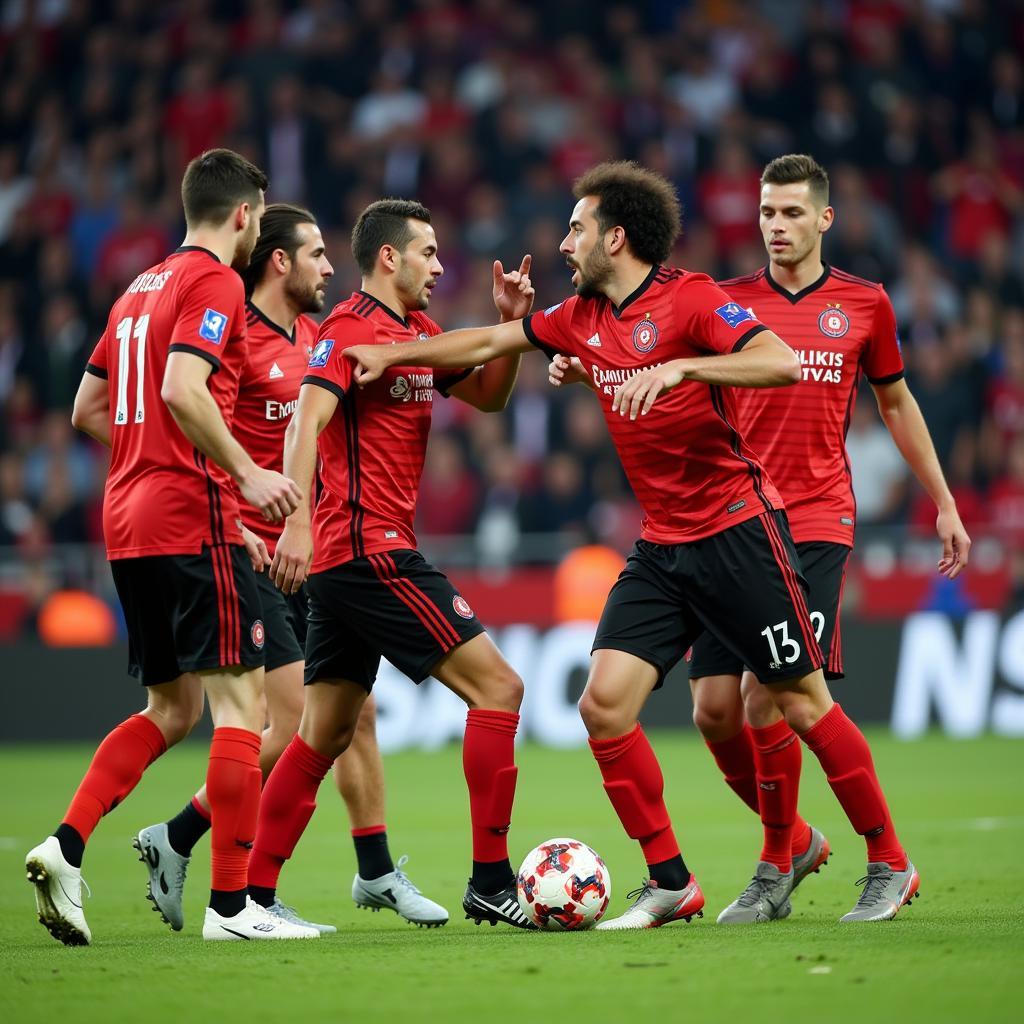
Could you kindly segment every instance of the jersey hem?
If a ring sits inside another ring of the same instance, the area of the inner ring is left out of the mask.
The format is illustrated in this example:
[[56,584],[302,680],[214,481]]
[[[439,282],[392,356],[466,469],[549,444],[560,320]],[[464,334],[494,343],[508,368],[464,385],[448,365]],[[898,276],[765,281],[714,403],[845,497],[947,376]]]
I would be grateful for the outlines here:
[[360,554],[351,553],[335,558],[330,558],[322,562],[314,561],[309,574],[314,575],[345,565],[358,559],[367,557],[371,555],[405,550],[420,553],[414,544],[399,540],[390,544],[385,543],[374,545],[366,545]]
[[765,324],[757,324],[749,329],[734,345],[731,352],[735,353],[741,350],[758,334],[769,329]]
[[196,555],[201,553],[204,547],[213,547],[222,545],[245,547],[239,530],[236,539],[230,538],[217,542],[204,538],[195,543],[175,545],[171,547],[162,546],[156,547],[151,546],[128,548],[107,549],[107,561],[123,560],[135,558],[187,555]]
[[[757,505],[753,504],[741,514],[732,515],[728,523],[709,528],[696,528],[683,534],[676,534],[670,537],[656,536],[648,529],[641,529],[641,539],[649,543],[667,547],[699,541],[726,531],[766,512],[783,510],[783,506],[772,502],[766,494],[762,500],[760,495],[755,495],[759,499]],[[762,502],[768,502],[768,508],[765,508]]]
[[894,383],[904,378],[906,373],[903,369],[893,374],[877,378],[868,377],[869,383],[876,386]]

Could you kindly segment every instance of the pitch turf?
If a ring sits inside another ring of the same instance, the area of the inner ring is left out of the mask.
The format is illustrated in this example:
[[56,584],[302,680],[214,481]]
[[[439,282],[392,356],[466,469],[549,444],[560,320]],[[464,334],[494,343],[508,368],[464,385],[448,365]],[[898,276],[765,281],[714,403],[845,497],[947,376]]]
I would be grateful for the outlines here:
[[[155,766],[127,803],[102,822],[89,847],[83,872],[94,893],[85,906],[95,945],[71,950],[58,945],[35,920],[32,893],[23,871],[24,853],[53,827],[91,753],[86,747],[9,747],[0,752],[0,776],[5,780],[0,821],[0,988],[6,1021],[122,1021],[253,1020],[502,1021],[506,1020],[617,1021],[660,1013],[666,1020],[973,1021],[1018,1020],[1024,927],[1022,743],[994,738],[959,743],[935,737],[910,745],[873,735],[876,759],[904,839],[922,873],[921,898],[892,922],[853,928],[836,924],[855,899],[865,856],[807,755],[801,809],[833,842],[834,855],[826,870],[803,883],[789,921],[748,928],[718,928],[713,918],[743,887],[758,857],[758,824],[723,785],[704,749],[692,735],[654,734],[680,840],[709,900],[705,919],[635,934],[540,934],[471,925],[458,910],[468,868],[467,804],[457,747],[434,754],[405,753],[387,758],[392,852],[410,854],[410,876],[453,914],[443,930],[418,930],[389,914],[357,911],[348,896],[355,863],[342,806],[328,779],[311,827],[282,879],[281,896],[315,919],[337,922],[339,934],[310,943],[204,944],[199,936],[208,874],[208,843],[202,843],[190,870],[184,933],[170,933],[143,898],[145,873],[129,843],[135,831],[179,809],[203,775],[205,750],[196,744],[177,749]],[[644,870],[638,851],[619,831],[589,754],[526,747],[519,753],[520,781],[511,845],[514,859],[550,835],[575,835],[596,847],[610,863],[615,911]]]

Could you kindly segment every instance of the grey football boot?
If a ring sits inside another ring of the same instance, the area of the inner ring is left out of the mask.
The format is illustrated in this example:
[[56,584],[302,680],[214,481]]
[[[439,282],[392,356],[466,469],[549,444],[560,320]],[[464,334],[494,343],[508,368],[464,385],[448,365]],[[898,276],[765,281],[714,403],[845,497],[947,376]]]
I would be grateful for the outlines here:
[[163,921],[177,932],[183,928],[183,891],[190,858],[181,855],[174,850],[169,841],[166,822],[142,829],[132,843],[140,855],[139,860],[146,865],[149,874],[147,898],[154,904],[153,910],[159,912]]
[[841,923],[881,921],[894,918],[901,907],[910,903],[919,893],[919,874],[913,864],[908,860],[906,870],[898,871],[885,862],[868,862],[867,874],[857,881],[857,885],[863,885],[863,889],[853,909],[840,919]]
[[794,887],[794,870],[782,874],[775,865],[768,862],[760,861],[750,882],[740,896],[721,912],[717,919],[718,924],[751,924],[783,919],[791,914],[790,894]]

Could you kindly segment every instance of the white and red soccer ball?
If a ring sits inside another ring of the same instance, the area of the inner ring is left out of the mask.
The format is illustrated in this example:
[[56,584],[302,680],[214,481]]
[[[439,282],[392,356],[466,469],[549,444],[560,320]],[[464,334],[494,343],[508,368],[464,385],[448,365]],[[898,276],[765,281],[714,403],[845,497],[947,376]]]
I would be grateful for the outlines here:
[[542,930],[578,930],[593,927],[605,913],[611,896],[611,883],[609,870],[599,855],[588,845],[572,838],[553,838],[539,845],[525,857],[517,877],[518,900],[523,913]]

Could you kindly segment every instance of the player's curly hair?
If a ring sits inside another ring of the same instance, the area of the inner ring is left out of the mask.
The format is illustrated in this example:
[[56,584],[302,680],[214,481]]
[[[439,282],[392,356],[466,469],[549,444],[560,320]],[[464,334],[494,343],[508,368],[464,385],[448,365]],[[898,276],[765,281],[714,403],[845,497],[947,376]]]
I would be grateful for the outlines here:
[[785,154],[774,159],[766,165],[761,177],[761,184],[775,184],[779,185],[807,183],[812,197],[816,204],[822,208],[829,204],[829,180],[827,172],[812,156],[805,154]]
[[298,225],[306,223],[317,225],[316,217],[309,211],[293,204],[277,203],[267,206],[260,222],[260,235],[247,266],[241,273],[245,286],[246,297],[250,297],[264,275],[268,263],[274,251],[282,250],[293,260],[301,242],[296,229]]
[[259,193],[268,188],[268,179],[265,173],[240,154],[229,149],[219,148],[205,151],[190,162],[183,177],[181,191],[186,224],[191,228],[201,224],[221,226],[241,203],[246,202],[255,207],[259,201]]
[[604,162],[585,172],[573,185],[573,194],[578,199],[593,195],[600,201],[595,212],[602,234],[616,226],[623,227],[632,254],[644,263],[656,264],[666,262],[681,231],[681,207],[675,187],[664,177],[631,161]]
[[430,224],[431,218],[429,210],[417,201],[393,198],[387,198],[371,203],[361,212],[352,231],[351,244],[354,259],[362,274],[367,275],[373,271],[379,251],[383,245],[391,245],[401,253],[414,235],[407,222],[411,219]]

